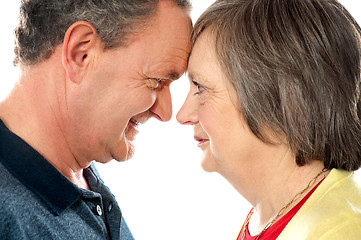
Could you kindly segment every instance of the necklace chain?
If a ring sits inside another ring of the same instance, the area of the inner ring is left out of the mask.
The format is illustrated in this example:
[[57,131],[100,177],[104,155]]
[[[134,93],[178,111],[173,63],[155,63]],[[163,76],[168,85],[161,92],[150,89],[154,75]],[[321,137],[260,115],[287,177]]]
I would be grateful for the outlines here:
[[[325,168],[324,168],[313,178],[303,190],[295,195],[291,201],[286,204],[270,222],[268,222],[262,230],[257,236],[255,240],[258,240],[262,234],[263,233],[277,221],[279,217],[283,215],[286,211],[286,210],[290,205],[296,201],[315,183],[319,176],[326,172],[329,169]],[[245,235],[246,227],[249,223],[251,217],[254,212],[254,209],[252,209],[245,222],[243,226],[243,232],[242,230],[241,240],[243,240],[245,239]]]

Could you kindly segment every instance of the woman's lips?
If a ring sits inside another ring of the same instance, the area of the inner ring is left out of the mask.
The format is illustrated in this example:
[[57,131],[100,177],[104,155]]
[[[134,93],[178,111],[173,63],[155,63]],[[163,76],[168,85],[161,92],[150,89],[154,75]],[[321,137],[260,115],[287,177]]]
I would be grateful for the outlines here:
[[209,139],[204,139],[200,137],[195,136],[194,139],[198,142],[197,146],[200,147],[201,147],[207,142],[209,142]]

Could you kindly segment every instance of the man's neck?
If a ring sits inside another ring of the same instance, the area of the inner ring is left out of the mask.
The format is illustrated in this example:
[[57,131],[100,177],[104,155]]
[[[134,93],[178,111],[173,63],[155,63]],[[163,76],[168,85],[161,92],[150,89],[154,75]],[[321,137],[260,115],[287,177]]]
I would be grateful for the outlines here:
[[22,76],[9,96],[4,101],[0,103],[0,117],[8,129],[20,137],[43,156],[46,159],[66,177],[75,184],[81,188],[90,189],[83,175],[83,168],[87,167],[90,163],[81,165],[72,153],[68,143],[63,133],[62,119],[59,101],[56,86],[52,86],[49,80],[49,73],[50,71],[46,72],[37,69],[28,71]]

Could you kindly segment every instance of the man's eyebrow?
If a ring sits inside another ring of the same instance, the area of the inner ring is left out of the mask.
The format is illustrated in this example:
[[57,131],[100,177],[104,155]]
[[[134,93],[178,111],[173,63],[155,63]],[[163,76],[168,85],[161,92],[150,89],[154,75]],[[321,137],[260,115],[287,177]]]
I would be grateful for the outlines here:
[[171,80],[176,80],[180,78],[181,77],[178,72],[172,71],[174,72],[170,72],[167,74],[167,78]]

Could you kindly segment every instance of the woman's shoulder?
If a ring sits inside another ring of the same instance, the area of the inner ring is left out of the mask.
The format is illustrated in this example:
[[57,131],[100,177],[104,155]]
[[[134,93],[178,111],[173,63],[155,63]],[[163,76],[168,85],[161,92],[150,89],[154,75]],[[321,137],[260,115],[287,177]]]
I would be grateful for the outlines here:
[[343,170],[333,169],[327,177],[307,201],[286,227],[278,239],[352,239],[359,239],[361,235],[361,187],[357,182],[353,172],[348,172]]
[[361,186],[357,179],[354,172],[347,171],[338,169],[333,169],[328,176],[320,186],[315,193],[311,202],[315,204],[329,205],[342,208],[351,210],[357,207],[361,212]]
[[319,225],[322,222],[336,224],[350,220],[354,222],[355,221],[359,223],[361,229],[361,186],[357,181],[353,172],[345,171],[346,170],[333,169],[300,210],[298,214],[295,217],[299,214],[300,219],[319,221]]

